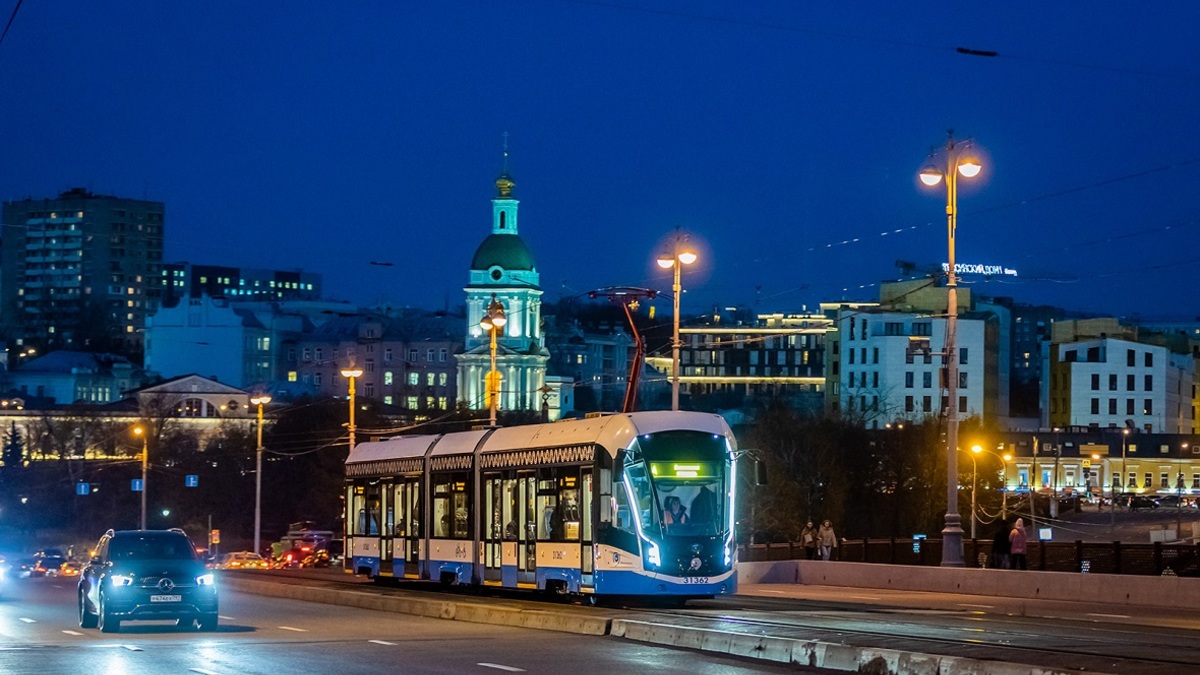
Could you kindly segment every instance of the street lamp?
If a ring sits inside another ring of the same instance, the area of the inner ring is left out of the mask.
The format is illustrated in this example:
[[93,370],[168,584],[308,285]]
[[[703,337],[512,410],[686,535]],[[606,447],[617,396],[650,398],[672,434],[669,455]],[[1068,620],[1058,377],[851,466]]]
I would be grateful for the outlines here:
[[687,236],[677,233],[673,240],[672,248],[670,252],[659,255],[656,263],[663,269],[673,268],[674,273],[673,292],[672,390],[672,411],[679,411],[680,355],[680,316],[681,270],[683,265],[693,264],[697,259],[698,255],[686,245]]
[[255,511],[254,526],[254,553],[261,553],[260,543],[261,531],[261,502],[263,446],[262,435],[263,431],[264,405],[271,401],[271,397],[264,394],[250,399],[250,403],[257,406],[257,443]]
[[500,392],[500,375],[496,367],[497,351],[497,329],[502,328],[507,322],[503,305],[493,292],[492,299],[487,308],[486,313],[480,320],[480,326],[490,334],[490,368],[486,380],[486,397],[489,409],[490,426],[494,428],[497,424],[497,415],[498,399]]
[[355,445],[355,410],[356,378],[360,377],[363,373],[362,369],[353,367],[347,367],[340,370],[341,375],[349,379],[349,414],[348,423],[349,449],[352,451]]
[[957,282],[955,264],[955,245],[957,210],[957,175],[972,178],[980,173],[982,165],[973,152],[971,140],[956,142],[950,130],[946,143],[939,152],[931,153],[930,162],[919,174],[922,184],[932,187],[945,180],[948,245],[947,277],[948,305],[944,359],[947,381],[947,507],[943,537],[942,566],[964,566],[961,520],[957,504],[958,371],[957,338]]
[[140,527],[141,531],[146,529],[147,504],[147,487],[148,459],[148,435],[144,427],[138,426],[133,427],[133,433],[142,438],[143,444],[141,462],[142,473],[141,486],[141,506]]
[[971,449],[970,457],[972,461],[972,481],[971,504],[971,536],[972,540],[977,539],[976,526],[977,526],[976,505],[977,475],[977,464],[975,456],[983,451],[982,447],[978,445],[974,445]]

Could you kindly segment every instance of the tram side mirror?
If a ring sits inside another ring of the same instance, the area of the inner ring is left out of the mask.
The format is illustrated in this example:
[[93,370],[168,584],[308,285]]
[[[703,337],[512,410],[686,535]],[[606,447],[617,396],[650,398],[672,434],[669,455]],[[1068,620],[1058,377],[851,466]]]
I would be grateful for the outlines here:
[[767,473],[767,468],[765,462],[759,460],[755,460],[755,485],[760,486],[768,484]]

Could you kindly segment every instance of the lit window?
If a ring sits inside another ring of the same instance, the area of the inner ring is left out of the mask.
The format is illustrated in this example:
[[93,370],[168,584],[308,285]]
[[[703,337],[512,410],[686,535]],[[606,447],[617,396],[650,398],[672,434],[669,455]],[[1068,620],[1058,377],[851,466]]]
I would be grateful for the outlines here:
[[288,374],[288,381],[291,382],[296,382],[297,380],[297,372],[295,371],[289,371]]

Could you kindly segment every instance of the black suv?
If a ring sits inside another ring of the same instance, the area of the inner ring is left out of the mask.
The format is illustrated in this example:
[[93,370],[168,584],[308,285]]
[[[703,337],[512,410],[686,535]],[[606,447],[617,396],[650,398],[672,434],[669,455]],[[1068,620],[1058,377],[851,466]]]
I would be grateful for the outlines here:
[[218,623],[218,599],[213,571],[207,569],[199,558],[191,541],[181,529],[151,530],[107,531],[97,544],[94,555],[80,575],[78,586],[79,625],[86,628],[98,626],[105,633],[119,631],[121,620],[176,620],[180,626],[190,627],[198,622],[200,630],[216,630]]

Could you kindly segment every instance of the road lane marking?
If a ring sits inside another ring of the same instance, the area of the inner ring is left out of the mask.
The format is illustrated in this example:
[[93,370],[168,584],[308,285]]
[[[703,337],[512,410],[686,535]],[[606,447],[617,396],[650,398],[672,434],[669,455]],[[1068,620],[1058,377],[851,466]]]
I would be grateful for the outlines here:
[[370,640],[367,642],[387,646],[394,646],[398,644],[398,643],[388,641],[380,640]]
[[38,622],[34,619],[30,618],[21,617],[18,619],[22,622],[29,624],[35,623]]
[[214,671],[212,671],[201,668],[191,668],[189,672],[194,672],[203,675],[219,675]]
[[492,668],[509,672],[525,672],[525,670],[517,667],[500,664],[482,662],[476,664],[483,667]]
[[967,607],[973,607],[978,608],[991,609],[995,607],[991,605],[977,604],[962,603],[958,603],[958,606]]
[[223,615],[218,615],[219,619],[223,620],[230,621],[235,619],[235,617]]
[[80,636],[85,635],[82,633],[77,631],[71,630],[62,630],[61,632],[65,634],[76,636]]
[[132,645],[121,645],[121,647],[127,650],[132,651],[143,651],[143,649],[139,647]]
[[878,601],[882,599],[880,597],[855,595],[844,596],[846,597],[856,599],[862,599],[867,600]]
[[1099,617],[1104,618],[1127,619],[1131,617],[1128,615],[1115,614],[1093,613],[1088,613],[1087,616]]
[[287,626],[278,626],[279,629],[297,632],[308,632],[307,629],[300,628]]

